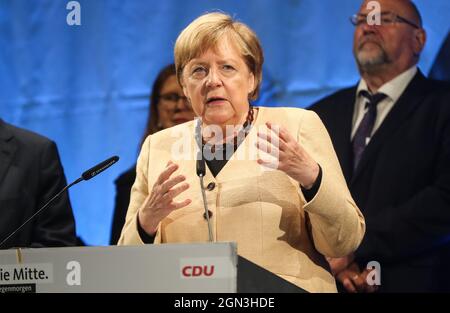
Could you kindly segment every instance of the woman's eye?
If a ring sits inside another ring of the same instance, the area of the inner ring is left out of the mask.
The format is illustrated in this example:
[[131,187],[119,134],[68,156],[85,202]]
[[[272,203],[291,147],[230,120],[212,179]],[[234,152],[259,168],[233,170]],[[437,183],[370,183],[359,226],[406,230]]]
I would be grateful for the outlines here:
[[192,70],[192,74],[198,75],[202,73],[206,73],[206,69],[204,67],[198,66],[199,67],[194,67]]
[[228,64],[224,65],[223,64],[223,69],[227,71],[235,70],[234,69],[234,67],[230,65],[226,65]]

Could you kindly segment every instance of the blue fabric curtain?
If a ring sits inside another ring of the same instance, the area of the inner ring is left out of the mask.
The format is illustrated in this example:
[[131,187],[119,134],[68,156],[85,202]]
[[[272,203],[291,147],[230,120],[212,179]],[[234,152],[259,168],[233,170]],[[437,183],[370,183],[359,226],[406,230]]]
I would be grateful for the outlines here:
[[[161,67],[171,62],[173,57],[173,45],[179,32],[191,21],[202,13],[218,9],[229,13],[252,27],[260,37],[265,51],[264,80],[264,93],[259,103],[263,105],[305,107],[315,100],[339,88],[356,83],[358,77],[351,51],[353,30],[348,17],[359,8],[360,0],[245,0],[167,0],[161,1],[139,0],[79,0],[81,7],[81,25],[69,26],[66,22],[68,0],[0,0],[0,117],[6,121],[35,131],[52,138],[58,144],[68,180],[77,179],[82,171],[114,154],[121,156],[119,163],[94,179],[74,187],[70,192],[77,223],[77,233],[90,245],[105,245],[108,241],[115,193],[114,179],[135,162],[148,110],[149,90],[155,76]],[[427,74],[450,27],[450,2],[445,0],[416,0],[422,12],[428,34],[428,43],[419,65]]]

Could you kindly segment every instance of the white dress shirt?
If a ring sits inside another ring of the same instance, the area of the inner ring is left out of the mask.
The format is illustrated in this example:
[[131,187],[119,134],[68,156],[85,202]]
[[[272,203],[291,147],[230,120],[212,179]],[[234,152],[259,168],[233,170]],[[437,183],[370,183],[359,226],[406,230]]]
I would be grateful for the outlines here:
[[[377,105],[377,115],[371,136],[373,135],[380,126],[388,114],[413,78],[417,72],[417,67],[415,65],[409,69],[390,81],[381,86],[377,92],[378,93],[383,93],[388,96]],[[357,88],[356,94],[356,98],[352,123],[351,141],[352,140],[367,110],[366,105],[367,100],[364,96],[359,96],[359,91],[364,90],[370,92],[364,79],[361,79]]]

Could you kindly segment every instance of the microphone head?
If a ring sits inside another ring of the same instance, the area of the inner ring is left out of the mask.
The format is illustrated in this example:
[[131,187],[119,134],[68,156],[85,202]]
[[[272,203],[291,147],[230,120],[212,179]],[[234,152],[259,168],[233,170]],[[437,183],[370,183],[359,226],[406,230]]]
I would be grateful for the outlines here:
[[108,168],[114,164],[119,160],[119,156],[114,156],[98,164],[93,167],[82,173],[81,178],[82,176],[83,180],[88,180],[94,177]]
[[206,173],[206,168],[205,161],[203,157],[203,146],[202,141],[201,122],[201,118],[198,118],[195,130],[195,139],[198,146],[199,150],[197,153],[196,172],[199,177],[204,177]]
[[196,170],[197,175],[200,177],[204,177],[206,173],[205,161],[202,157],[201,159],[197,159]]

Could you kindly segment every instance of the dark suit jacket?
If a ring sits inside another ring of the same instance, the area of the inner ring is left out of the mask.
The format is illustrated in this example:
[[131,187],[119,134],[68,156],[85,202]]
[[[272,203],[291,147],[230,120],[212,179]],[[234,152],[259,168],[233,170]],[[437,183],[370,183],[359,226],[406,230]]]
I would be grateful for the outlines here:
[[[17,228],[66,185],[66,181],[55,143],[46,138],[31,132],[9,125],[0,119],[0,242]],[[65,193],[45,210],[38,215],[0,248],[4,249],[12,247],[44,247],[67,246],[75,245],[76,240],[74,219],[68,195]]]
[[328,130],[331,137],[351,193],[366,219],[367,228],[365,237],[355,255],[358,263],[365,268],[368,261],[378,261],[381,266],[381,291],[431,291],[448,289],[450,277],[448,270],[448,244],[450,237],[450,88],[447,84],[426,79],[419,70],[415,76],[374,135],[365,150],[356,173],[352,173],[352,151],[350,139],[351,128],[356,92],[356,87],[341,90],[310,107],[320,116]]
[[127,212],[130,200],[131,188],[136,178],[136,165],[130,168],[130,169],[123,173],[115,180],[116,188],[115,207],[114,209],[112,226],[110,240],[110,245],[116,245],[120,237],[122,229],[125,223],[126,214]]

